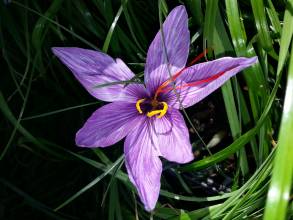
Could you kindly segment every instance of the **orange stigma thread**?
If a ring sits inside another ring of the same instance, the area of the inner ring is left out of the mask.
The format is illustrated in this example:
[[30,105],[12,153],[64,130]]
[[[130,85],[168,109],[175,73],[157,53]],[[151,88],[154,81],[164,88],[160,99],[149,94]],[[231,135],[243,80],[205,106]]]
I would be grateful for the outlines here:
[[[216,74],[208,78],[207,78],[197,81],[189,83],[187,83],[183,85],[175,87],[175,90],[176,89],[180,89],[186,87],[192,87],[197,86],[201,84],[210,82],[218,78],[224,74],[228,71],[234,68],[235,67],[233,67],[229,69]],[[163,88],[165,89],[161,90],[162,93],[166,93],[174,89],[174,88]]]
[[171,77],[163,83],[162,84],[157,90],[155,94],[154,99],[156,99],[159,94],[163,92],[164,88],[165,88],[171,83],[175,81],[182,73],[182,72],[195,63],[206,55],[208,51],[208,49],[205,49],[205,50],[191,61],[188,65],[188,66],[185,67],[176,73]]

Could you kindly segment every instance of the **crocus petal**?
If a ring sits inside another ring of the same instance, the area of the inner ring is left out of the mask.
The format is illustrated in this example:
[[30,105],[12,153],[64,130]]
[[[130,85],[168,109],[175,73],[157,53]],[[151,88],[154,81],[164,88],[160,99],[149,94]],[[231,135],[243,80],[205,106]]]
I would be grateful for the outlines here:
[[135,108],[135,104],[131,103],[119,102],[114,102],[109,104],[105,105],[94,112],[84,125],[78,132],[76,135],[76,145],[83,147],[104,147],[109,146],[114,144],[123,138],[142,121],[143,117],[139,114]]
[[[145,71],[145,81],[147,89],[152,93],[156,90],[159,85],[169,78],[169,69],[171,74],[176,72],[185,66],[187,60],[189,48],[190,40],[189,32],[188,27],[188,18],[186,10],[184,6],[178,6],[170,12],[163,25],[163,29],[164,41],[162,41],[162,31],[159,31],[155,37],[149,48],[147,55]],[[164,43],[166,47],[164,50]],[[168,60],[166,59],[166,55],[167,55]],[[165,55],[165,49],[167,50]]]
[[[185,108],[193,105],[200,101],[224,84],[227,80],[242,70],[252,65],[257,61],[257,57],[247,58],[241,57],[239,58],[225,57],[216,60],[198,64],[190,67],[185,70],[177,79],[176,84],[178,87],[177,94],[179,94],[181,104]],[[170,91],[170,92],[164,95],[170,105],[176,108],[180,108],[180,104],[176,95],[174,91]],[[208,82],[198,84],[197,86],[185,87],[188,83],[192,83],[212,77],[220,73],[224,73],[218,77]]]
[[97,51],[79,48],[69,47],[55,47],[51,49],[55,55],[72,71],[74,75],[81,83],[85,87],[89,93],[98,99],[109,102],[118,101],[135,102],[137,99],[137,95],[131,91],[135,90],[140,92],[136,93],[138,94],[145,93],[143,85],[135,85],[131,84],[126,86],[123,84],[108,85],[100,88],[95,88],[96,86],[119,81],[123,81],[133,79],[134,75],[121,59],[117,59],[115,60],[106,54]]
[[138,192],[139,196],[147,211],[153,210],[155,206],[159,196],[160,186],[160,179],[162,171],[162,164],[159,158],[153,142],[150,135],[150,126],[147,120],[145,123],[132,132],[127,136],[124,144],[125,162],[129,177],[131,181],[135,186]]
[[[153,118],[152,125],[153,130],[152,134],[152,138],[157,145],[161,156],[170,161],[181,163],[186,163],[192,161],[194,158],[192,151],[192,147],[190,143],[189,134],[188,130],[185,123],[184,119],[179,110],[175,109],[170,109],[166,115],[162,118],[158,119],[159,118]],[[161,131],[167,131],[164,133]]]

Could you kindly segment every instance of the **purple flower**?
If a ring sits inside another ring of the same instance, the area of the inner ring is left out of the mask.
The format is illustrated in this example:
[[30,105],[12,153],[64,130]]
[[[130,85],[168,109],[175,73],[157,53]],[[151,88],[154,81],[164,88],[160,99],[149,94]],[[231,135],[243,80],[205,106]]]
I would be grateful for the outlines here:
[[104,87],[96,88],[97,85],[120,81],[130,80],[135,76],[122,60],[113,58],[101,52],[77,48],[65,48],[57,47],[52,49],[54,53],[73,73],[90,94],[96,98],[110,103],[96,110],[76,135],[76,145],[83,147],[106,147],[116,143],[125,137],[124,149],[126,166],[130,180],[136,186],[140,198],[148,211],[153,210],[158,199],[160,188],[160,179],[162,171],[162,163],[159,157],[163,157],[170,161],[181,163],[189,162],[194,159],[187,129],[184,119],[179,110],[182,107],[186,108],[195,104],[224,84],[228,79],[243,69],[250,66],[257,61],[257,57],[249,58],[236,58],[226,57],[212,61],[198,64],[185,68],[188,55],[190,40],[187,14],[184,6],[179,6],[170,12],[163,25],[164,43],[162,39],[162,33],[158,32],[149,49],[147,55],[144,78],[145,85],[132,83],[127,85],[119,84],[114,84]]

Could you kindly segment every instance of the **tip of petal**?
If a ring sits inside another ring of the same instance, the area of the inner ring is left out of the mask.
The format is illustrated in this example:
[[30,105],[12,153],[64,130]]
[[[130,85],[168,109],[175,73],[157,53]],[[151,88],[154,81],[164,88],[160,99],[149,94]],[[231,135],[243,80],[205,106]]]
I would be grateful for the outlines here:
[[258,61],[258,57],[256,56],[249,58],[245,58],[245,59],[243,63],[240,64],[244,65],[251,65],[257,62]]
[[180,6],[176,6],[172,11],[179,10],[186,11],[186,9],[184,5],[178,5]]
[[59,56],[65,55],[69,55],[69,56],[79,51],[84,51],[82,50],[86,51],[86,49],[73,47],[52,47],[51,50],[52,51],[54,55]]
[[60,54],[60,49],[62,48],[58,47],[52,47],[51,50],[53,53],[53,54],[57,55]]
[[150,212],[154,210],[155,209],[155,205],[152,207],[151,207],[147,205],[144,206],[144,207],[147,212]]
[[96,144],[90,141],[89,140],[88,134],[85,132],[84,131],[82,127],[76,134],[75,139],[75,143],[78,147],[95,148],[99,146],[96,146]]
[[184,20],[185,18],[187,22],[188,17],[186,9],[184,5],[180,5],[176,7],[172,9],[173,10],[169,13],[168,17],[169,19],[175,17],[176,17],[181,14],[184,16]]

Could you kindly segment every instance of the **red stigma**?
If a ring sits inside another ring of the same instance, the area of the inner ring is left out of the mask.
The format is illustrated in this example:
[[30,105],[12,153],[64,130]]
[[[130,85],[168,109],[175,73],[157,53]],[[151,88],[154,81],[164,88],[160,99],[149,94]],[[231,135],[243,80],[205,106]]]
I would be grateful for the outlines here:
[[[212,76],[201,80],[189,83],[187,83],[183,85],[175,87],[176,90],[177,89],[179,89],[187,87],[193,87],[206,83],[213,81],[223,75],[228,71],[232,69],[233,69],[233,67],[225,71],[223,71]],[[166,93],[172,90],[175,89],[174,88],[168,87],[170,88],[164,88],[162,91],[161,89],[161,93]]]
[[[188,66],[185,67],[176,73],[169,79],[167,80],[159,86],[155,94],[155,99],[157,98],[158,94],[163,93],[161,92],[165,92],[165,88],[171,83],[175,81],[183,72],[185,70],[192,65],[198,61],[205,56],[208,51],[208,49],[205,49],[202,53],[197,56],[190,62],[189,62]],[[171,89],[167,91],[173,90]]]

